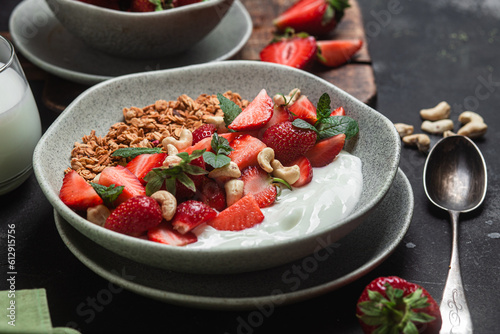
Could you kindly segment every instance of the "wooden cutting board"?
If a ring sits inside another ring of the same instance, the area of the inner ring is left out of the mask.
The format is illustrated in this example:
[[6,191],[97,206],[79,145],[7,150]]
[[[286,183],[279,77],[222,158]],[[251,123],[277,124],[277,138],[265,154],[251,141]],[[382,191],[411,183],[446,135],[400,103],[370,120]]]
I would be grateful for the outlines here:
[[[359,38],[364,41],[363,47],[351,62],[338,68],[329,68],[319,64],[314,64],[308,71],[330,82],[364,102],[371,105],[375,104],[376,94],[376,87],[370,57],[367,46],[362,17],[359,6],[356,0],[350,0],[351,7],[347,9],[341,22],[330,36],[324,38],[329,39]],[[253,32],[245,47],[232,59],[247,60],[259,60],[259,52],[272,40],[275,30],[271,22],[274,18],[293,4],[296,0],[240,0],[251,15],[253,23]],[[43,96],[43,103],[50,109],[56,112],[61,112],[68,104],[89,86],[74,83],[49,74],[32,64],[19,54],[20,60],[28,80],[41,80],[45,81]],[[0,32],[4,36],[10,38],[9,32]]]

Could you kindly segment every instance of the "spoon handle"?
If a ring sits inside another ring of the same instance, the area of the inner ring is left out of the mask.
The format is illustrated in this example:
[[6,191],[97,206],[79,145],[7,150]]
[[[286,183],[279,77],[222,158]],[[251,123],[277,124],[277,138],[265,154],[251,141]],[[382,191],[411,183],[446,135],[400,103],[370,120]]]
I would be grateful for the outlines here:
[[452,243],[452,252],[448,275],[444,289],[443,296],[440,306],[440,310],[442,317],[443,324],[441,329],[440,334],[448,334],[457,333],[464,334],[473,333],[473,328],[468,306],[466,300],[460,272],[458,249],[458,221],[459,213],[455,211],[450,211],[453,238]]

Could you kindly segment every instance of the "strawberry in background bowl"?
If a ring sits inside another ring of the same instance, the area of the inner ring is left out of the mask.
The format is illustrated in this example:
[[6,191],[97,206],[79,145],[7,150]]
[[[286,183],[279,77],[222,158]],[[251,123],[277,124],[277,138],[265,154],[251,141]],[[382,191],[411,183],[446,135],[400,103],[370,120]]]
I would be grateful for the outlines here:
[[160,9],[162,2],[158,1],[140,0],[121,1],[115,0],[45,0],[56,17],[69,32],[92,48],[114,56],[127,58],[148,59],[157,58],[181,53],[187,50],[208,35],[219,23],[226,14],[234,0],[182,1],[166,1],[167,5]]

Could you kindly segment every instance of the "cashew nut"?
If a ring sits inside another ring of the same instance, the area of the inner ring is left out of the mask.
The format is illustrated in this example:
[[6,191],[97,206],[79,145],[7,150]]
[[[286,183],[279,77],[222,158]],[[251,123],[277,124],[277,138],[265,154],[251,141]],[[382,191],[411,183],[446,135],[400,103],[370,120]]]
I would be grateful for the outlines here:
[[298,165],[294,165],[289,167],[284,167],[281,163],[281,162],[275,159],[271,162],[271,165],[273,169],[273,176],[280,178],[291,184],[295,183],[300,177],[300,168]]
[[460,114],[458,118],[459,122],[460,122],[463,124],[469,123],[470,122],[477,122],[484,123],[484,119],[478,114],[474,112],[470,111],[465,111]]
[[241,176],[241,172],[238,166],[235,162],[231,161],[230,163],[222,167],[216,168],[209,172],[208,177],[215,179],[228,178],[237,178]]
[[189,130],[184,128],[181,132],[178,140],[173,137],[167,137],[163,139],[162,143],[163,147],[167,147],[168,144],[171,144],[176,147],[179,151],[184,149],[192,145],[193,135],[192,137],[192,132]]
[[420,110],[420,115],[423,119],[433,121],[444,119],[448,118],[450,114],[451,109],[450,105],[447,102],[443,101],[437,105],[433,108],[425,109]]
[[170,156],[174,156],[179,153],[178,149],[173,145],[171,144],[167,144],[166,149],[167,151],[167,155]]
[[459,121],[464,124],[465,124],[462,128],[458,130],[457,134],[467,136],[471,138],[477,138],[484,135],[487,131],[487,126],[484,122],[484,119],[478,114],[474,112],[470,111],[466,111],[459,115]]
[[408,135],[413,134],[414,128],[412,125],[410,125],[403,123],[395,123],[394,125],[401,138]]
[[273,167],[271,166],[271,162],[273,161],[275,156],[273,148],[267,147],[260,151],[257,157],[258,162],[261,168],[268,173],[270,173],[273,171]]
[[93,207],[89,207],[87,210],[87,220],[95,224],[103,227],[107,219],[110,214],[110,210],[103,204],[98,205]]
[[421,124],[421,129],[429,133],[437,134],[441,134],[445,131],[454,129],[454,124],[452,120],[450,119],[441,119],[443,120],[431,121],[426,120]]
[[470,138],[477,138],[483,136],[487,131],[487,126],[485,123],[481,122],[470,122],[466,124],[463,127],[458,130],[457,134],[466,136]]
[[448,137],[456,135],[456,133],[452,132],[454,131],[448,130],[444,132],[443,133],[443,137]]
[[419,149],[418,150],[424,153],[428,151],[430,147],[430,139],[428,135],[424,134],[411,134],[413,135],[409,135],[402,138],[403,143],[410,146],[415,146]]
[[176,155],[168,155],[163,162],[163,166],[168,168],[168,167],[179,164],[182,160],[183,159]]
[[208,116],[205,120],[206,123],[215,125],[217,133],[223,133],[228,132],[228,131],[225,124],[224,119],[222,116]]
[[299,88],[295,88],[290,91],[288,95],[285,96],[281,94],[277,94],[273,97],[273,101],[276,106],[290,105],[294,103],[300,96],[301,92]]
[[236,202],[243,197],[244,189],[244,181],[237,179],[232,179],[227,182],[224,185],[226,196],[226,203],[228,207],[235,203]]
[[177,204],[176,197],[169,192],[164,190],[159,190],[152,194],[151,198],[155,199],[159,204],[161,208],[163,218],[168,221],[172,219],[176,212]]

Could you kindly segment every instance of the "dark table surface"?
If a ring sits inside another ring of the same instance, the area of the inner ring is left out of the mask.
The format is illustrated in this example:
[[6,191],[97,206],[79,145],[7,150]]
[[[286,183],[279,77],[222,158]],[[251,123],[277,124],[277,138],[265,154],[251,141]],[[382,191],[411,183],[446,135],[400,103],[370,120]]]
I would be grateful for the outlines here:
[[[431,107],[444,100],[452,106],[451,118],[456,119],[463,110],[472,110],[481,114],[490,127],[486,137],[475,141],[486,159],[489,174],[487,195],[484,204],[472,213],[461,215],[459,247],[463,279],[476,333],[498,333],[500,329],[500,202],[499,157],[497,149],[500,133],[497,128],[500,124],[500,3],[496,1],[411,0],[359,0],[378,90],[375,108],[394,122],[405,122],[419,126],[421,121],[418,112],[421,108]],[[83,333],[154,333],[158,332],[191,333],[361,333],[355,314],[355,303],[364,286],[378,276],[397,275],[422,285],[439,301],[447,272],[451,248],[451,230],[447,213],[432,206],[425,196],[422,184],[422,175],[425,157],[416,150],[403,147],[400,166],[412,184],[415,200],[414,216],[408,232],[395,252],[381,265],[360,279],[340,289],[306,301],[277,308],[257,326],[243,330],[239,325],[241,319],[247,319],[252,310],[235,312],[202,310],[171,305],[146,298],[125,290],[113,295],[112,301],[96,310],[92,320],[78,312],[78,307],[108,287],[109,282],[94,273],[75,258],[61,240],[55,227],[52,207],[45,198],[34,176],[13,192],[0,197],[0,259],[2,278],[7,272],[6,236],[7,224],[16,224],[17,289],[46,288],[53,326],[75,325]],[[45,108],[41,100],[43,82],[31,81],[31,86],[37,99],[44,131],[58,115]],[[8,31],[8,17],[19,0],[3,0],[0,12],[0,31]],[[6,280],[1,278],[0,290],[7,289]],[[431,137],[434,143],[439,137]]]

